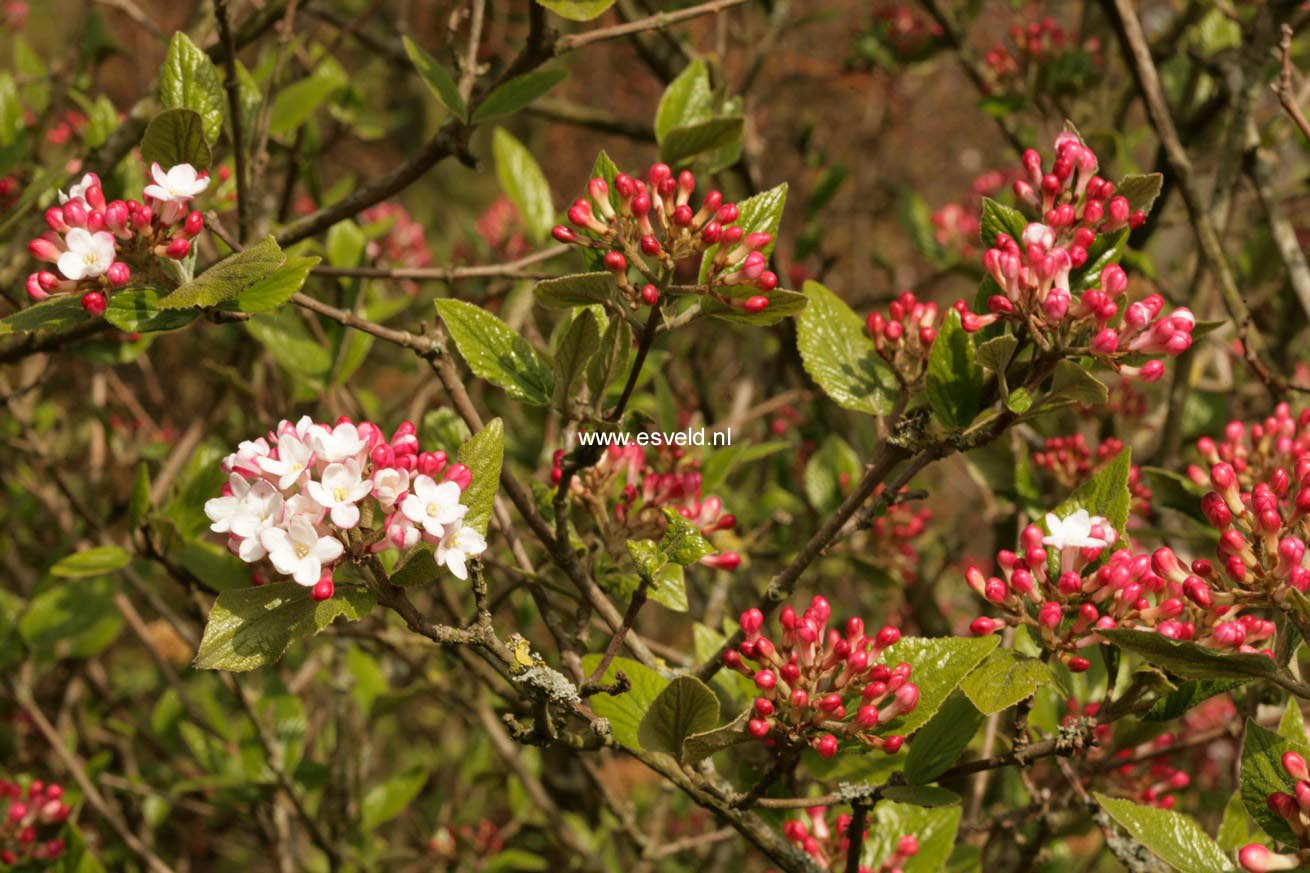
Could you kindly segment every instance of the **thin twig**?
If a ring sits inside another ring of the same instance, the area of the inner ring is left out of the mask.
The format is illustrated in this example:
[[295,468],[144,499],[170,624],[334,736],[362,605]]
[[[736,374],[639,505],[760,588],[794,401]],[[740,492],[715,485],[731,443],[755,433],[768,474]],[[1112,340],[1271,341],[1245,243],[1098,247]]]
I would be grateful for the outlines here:
[[1278,96],[1280,103],[1306,139],[1310,141],[1310,124],[1297,101],[1293,80],[1293,67],[1291,56],[1293,29],[1290,24],[1284,23],[1281,28],[1282,37],[1280,42],[1281,58],[1281,68],[1279,82],[1272,88]]
[[248,236],[250,221],[250,208],[248,184],[247,156],[243,136],[243,125],[237,68],[236,48],[229,20],[228,0],[215,0],[214,5],[220,39],[224,47],[224,60],[226,71],[224,86],[227,94],[232,132],[237,195],[238,231],[238,240],[244,244]]
[[648,31],[662,30],[682,22],[744,4],[750,0],[711,0],[705,3],[672,12],[662,12],[629,22],[562,37],[555,43],[555,54],[562,54],[602,41],[620,38]]

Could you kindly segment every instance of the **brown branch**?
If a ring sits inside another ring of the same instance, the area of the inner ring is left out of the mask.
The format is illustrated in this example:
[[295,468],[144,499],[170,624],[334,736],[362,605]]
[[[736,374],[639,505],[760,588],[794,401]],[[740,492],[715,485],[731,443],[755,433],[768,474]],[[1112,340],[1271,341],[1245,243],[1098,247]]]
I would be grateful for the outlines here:
[[556,43],[554,48],[555,54],[563,54],[598,42],[625,37],[648,31],[664,30],[678,23],[709,14],[713,14],[748,2],[748,0],[711,0],[702,4],[671,12],[662,12],[629,22],[562,37]]
[[1297,102],[1293,81],[1293,67],[1291,56],[1293,29],[1290,24],[1284,23],[1281,28],[1282,37],[1280,42],[1281,58],[1281,67],[1279,81],[1273,88],[1279,99],[1280,103],[1306,139],[1310,141],[1310,123]]
[[46,333],[29,333],[22,339],[0,348],[0,364],[16,362],[35,354],[58,350],[81,340],[111,329],[112,325],[102,319],[91,319],[65,330]]
[[243,127],[237,70],[236,47],[229,20],[228,0],[215,0],[214,5],[220,39],[224,49],[225,79],[224,86],[227,94],[232,133],[237,195],[238,229],[238,238],[243,244],[248,236],[250,221],[249,179],[246,163],[247,159],[243,135]]

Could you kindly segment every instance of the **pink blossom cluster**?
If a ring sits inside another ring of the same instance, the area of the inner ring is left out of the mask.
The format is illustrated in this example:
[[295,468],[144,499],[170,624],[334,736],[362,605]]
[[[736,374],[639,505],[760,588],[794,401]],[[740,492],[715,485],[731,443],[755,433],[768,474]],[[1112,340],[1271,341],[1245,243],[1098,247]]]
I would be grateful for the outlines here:
[[934,238],[940,246],[962,258],[971,258],[976,255],[981,229],[979,214],[982,197],[991,195],[1004,188],[1021,176],[1015,171],[993,169],[981,174],[973,180],[968,199],[947,203],[933,212],[929,218],[934,230]]
[[414,424],[404,421],[388,440],[379,426],[368,421],[356,424],[344,417],[332,425],[314,422],[307,416],[294,423],[284,420],[267,436],[243,442],[222,463],[230,478],[221,495],[205,503],[212,531],[228,535],[228,549],[246,563],[267,563],[278,573],[312,589],[314,599],[329,599],[334,593],[334,566],[345,556],[413,547],[421,541],[435,546],[435,561],[460,579],[468,578],[467,562],[487,548],[483,535],[463,522],[468,509],[460,500],[471,481],[471,471],[462,464],[449,464],[445,452],[421,452]]
[[[850,813],[840,813],[833,819],[827,807],[817,806],[806,810],[803,818],[786,821],[783,826],[783,833],[787,840],[810,856],[825,870],[842,873],[848,868],[846,858],[850,843],[849,835],[852,818]],[[904,863],[919,852],[918,838],[913,835],[906,835],[899,838],[891,856],[875,867],[863,865],[858,866],[859,873],[901,873]]]
[[[423,225],[414,219],[408,210],[400,202],[388,201],[366,208],[360,215],[360,220],[369,225],[384,224],[385,232],[378,238],[369,240],[366,247],[366,254],[372,261],[404,269],[419,269],[431,267],[434,257],[427,244]],[[411,279],[401,279],[401,286],[411,295],[417,294],[420,286]]]
[[875,9],[873,17],[874,35],[901,60],[912,60],[926,55],[940,43],[943,33],[941,26],[935,21],[922,13],[910,4],[894,3]]
[[[644,274],[651,273],[646,258],[671,268],[685,259],[701,255],[712,246],[718,246],[706,276],[705,293],[724,304],[757,314],[769,306],[768,293],[778,286],[778,276],[769,270],[765,249],[773,242],[771,233],[748,233],[736,223],[741,215],[736,204],[726,203],[717,189],[705,195],[698,210],[690,206],[697,179],[689,170],[675,174],[667,164],[652,164],[644,181],[620,172],[612,183],[617,204],[611,198],[610,183],[599,177],[589,180],[588,197],[576,199],[566,214],[574,228],[558,224],[552,234],[559,241],[604,251],[603,265],[635,308],[639,301],[654,306],[659,300],[659,289],[648,283],[638,289],[627,275],[633,264]],[[761,293],[742,299],[726,294],[723,289],[736,286],[752,286]]]
[[[870,559],[909,584],[917,581],[920,556],[916,542],[924,533],[933,516],[932,511],[926,507],[912,505],[907,502],[891,502],[883,514],[874,519],[870,527],[871,541],[868,551]],[[883,493],[884,487],[879,485],[874,494],[875,498]]]
[[968,568],[965,579],[974,591],[1006,614],[1003,618],[978,617],[969,626],[976,635],[989,634],[1004,627],[1024,625],[1073,672],[1086,671],[1091,663],[1080,652],[1105,640],[1097,632],[1121,628],[1153,631],[1171,639],[1191,641],[1223,651],[1256,652],[1255,645],[1273,636],[1274,623],[1240,613],[1242,605],[1230,595],[1215,590],[1213,566],[1200,559],[1188,567],[1168,547],[1148,554],[1123,548],[1109,552],[1118,536],[1110,523],[1081,509],[1061,518],[1050,512],[1046,517],[1047,530],[1029,524],[1020,535],[1021,552],[1003,550],[995,556],[1000,575],[987,576],[977,565]]
[[22,30],[25,26],[29,11],[29,4],[23,0],[5,0],[0,5],[0,24],[7,30],[14,32]]
[[71,811],[69,806],[63,802],[63,788],[58,784],[33,780],[24,788],[17,782],[0,779],[0,868],[5,869],[18,866],[53,861],[63,854],[65,847],[64,840],[50,835],[66,821]]
[[531,251],[531,245],[524,234],[524,223],[518,209],[508,196],[500,195],[477,218],[474,226],[483,243],[491,252],[494,257],[501,260],[515,260],[523,257]]
[[[1294,470],[1301,459],[1310,454],[1310,407],[1293,416],[1289,403],[1279,403],[1270,417],[1249,424],[1235,420],[1228,423],[1220,440],[1204,437],[1197,441],[1197,450],[1205,463],[1212,466],[1223,461],[1231,466],[1243,489],[1249,490],[1260,480],[1273,475],[1276,469]],[[1189,477],[1200,486],[1209,485],[1209,472],[1198,465],[1191,465],[1188,470]]]
[[983,257],[983,266],[1002,292],[988,297],[988,315],[963,315],[965,328],[972,331],[1002,319],[1024,325],[1046,345],[1057,344],[1092,356],[1126,376],[1153,382],[1163,374],[1162,355],[1176,356],[1191,346],[1195,318],[1188,308],[1178,308],[1166,315],[1164,298],[1155,293],[1131,304],[1125,297],[1129,280],[1120,265],[1112,263],[1102,267],[1093,287],[1077,292],[1071,283],[1071,273],[1085,265],[1098,236],[1142,223],[1146,215],[1132,209],[1126,197],[1115,193],[1115,185],[1097,175],[1097,156],[1073,133],[1065,132],[1056,137],[1056,156],[1051,172],[1044,172],[1040,153],[1029,149],[1022,158],[1029,177],[1013,184],[1019,198],[1040,212],[1042,221],[1027,224],[1018,240],[1003,232]]
[[201,212],[190,210],[190,202],[210,184],[208,176],[183,163],[166,171],[157,164],[152,165],[153,182],[144,188],[142,201],[106,201],[99,177],[91,172],[58,196],[62,205],[50,207],[44,215],[49,230],[29,242],[28,249],[34,258],[51,264],[58,272],[43,270],[28,275],[26,293],[37,302],[55,294],[80,294],[83,307],[93,316],[102,315],[107,307],[108,293],[129,283],[134,270],[151,270],[153,258],[183,259],[191,252],[192,240],[205,227]]
[[0,208],[8,208],[16,200],[20,193],[21,189],[19,180],[13,176],[4,176],[0,178]]
[[[605,499],[618,487],[618,496],[612,510],[613,516],[626,528],[626,538],[659,538],[668,524],[663,510],[670,506],[706,536],[736,528],[736,516],[726,511],[721,497],[702,494],[702,474],[694,467],[695,461],[678,448],[676,453],[658,453],[652,463],[643,447],[635,444],[624,446],[609,444],[597,464],[573,477],[569,487],[584,499]],[[717,569],[732,571],[741,565],[741,555],[734,551],[726,550],[703,556],[699,563]],[[552,457],[551,483],[557,485],[562,479],[563,450],[557,450]]]
[[935,303],[918,300],[912,291],[905,291],[889,304],[887,315],[876,311],[867,315],[866,324],[878,355],[888,362],[904,384],[914,384],[925,374],[930,350],[936,338],[940,315],[938,307]]
[[1209,483],[1213,489],[1202,498],[1201,509],[1207,519],[1220,533],[1217,553],[1221,567],[1233,590],[1227,593],[1259,594],[1268,603],[1283,604],[1291,595],[1290,590],[1305,593],[1310,587],[1310,569],[1306,562],[1305,520],[1310,514],[1310,453],[1297,456],[1291,467],[1273,466],[1266,478],[1256,481],[1247,491],[1232,464],[1221,460],[1210,468]]
[[[1093,448],[1089,446],[1083,434],[1076,432],[1067,436],[1055,436],[1044,439],[1042,449],[1032,452],[1032,463],[1038,469],[1050,473],[1057,482],[1069,491],[1091,478],[1093,474],[1123,451],[1125,443],[1114,437],[1108,437]],[[1129,474],[1129,487],[1133,502],[1132,510],[1136,515],[1144,517],[1151,511],[1152,490],[1142,481],[1140,466],[1131,464]]]
[[1034,72],[1071,53],[1084,52],[1089,55],[1093,65],[1098,67],[1103,64],[1100,39],[1096,37],[1090,37],[1080,43],[1050,16],[1041,20],[1029,22],[1025,25],[1016,24],[1009,29],[1012,45],[998,44],[984,54],[984,59],[989,75],[988,90],[1006,93],[1022,90]]
[[1238,857],[1243,868],[1251,873],[1299,869],[1304,864],[1310,861],[1310,771],[1304,758],[1294,750],[1283,754],[1281,761],[1284,772],[1295,783],[1292,792],[1277,791],[1268,796],[1267,803],[1269,810],[1285,820],[1298,842],[1298,852],[1287,854],[1277,854],[1260,844],[1250,844],[1240,849]]
[[745,638],[738,648],[724,653],[724,665],[752,679],[758,691],[747,727],[750,734],[772,746],[796,747],[809,744],[824,759],[836,755],[844,738],[892,754],[902,748],[904,736],[882,733],[891,721],[916,709],[920,690],[910,679],[912,666],[904,662],[891,666],[880,662],[883,652],[902,638],[899,629],[889,625],[868,636],[863,620],[854,616],[841,628],[828,626],[832,608],[825,598],[816,595],[802,614],[787,606],[780,611],[781,643],[762,634],[764,616],[758,608],[742,613],[740,624]]

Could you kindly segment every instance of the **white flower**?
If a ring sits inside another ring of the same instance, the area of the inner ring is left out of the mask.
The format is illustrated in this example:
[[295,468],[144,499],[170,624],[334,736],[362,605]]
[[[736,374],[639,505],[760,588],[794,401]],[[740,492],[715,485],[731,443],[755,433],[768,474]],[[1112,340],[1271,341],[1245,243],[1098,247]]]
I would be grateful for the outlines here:
[[444,537],[446,526],[461,520],[468,509],[459,502],[461,491],[456,483],[448,481],[439,485],[429,476],[421,474],[415,477],[413,484],[414,493],[405,496],[400,506],[402,513],[431,536]]
[[232,522],[241,510],[244,499],[250,489],[250,483],[241,476],[234,473],[229,478],[230,494],[207,500],[204,506],[204,511],[212,523],[210,529],[217,533],[226,533],[231,530]]
[[310,439],[319,460],[329,463],[343,461],[360,456],[368,446],[368,441],[362,437],[354,424],[348,422],[344,422],[329,430],[323,427],[317,428],[310,433]]
[[252,441],[248,440],[240,442],[236,452],[226,457],[223,462],[223,467],[230,472],[239,472],[257,476],[262,473],[256,459],[270,454],[270,447],[267,441],[262,437]]
[[286,500],[282,518],[283,523],[289,522],[293,517],[302,517],[314,525],[318,525],[327,514],[327,510],[306,493],[299,493]]
[[320,482],[311,481],[306,484],[306,491],[316,502],[329,509],[333,524],[342,529],[353,529],[360,521],[360,510],[356,504],[373,490],[373,481],[362,479],[360,465],[355,459],[342,463],[331,463],[324,470]]
[[85,195],[85,191],[89,188],[99,184],[98,178],[93,174],[87,174],[82,177],[81,181],[70,186],[68,192],[59,191],[59,201],[61,205],[65,204],[72,200],[83,199]]
[[307,587],[315,585],[320,579],[323,566],[334,561],[342,555],[344,549],[340,541],[330,536],[320,537],[312,525],[302,517],[294,517],[286,528],[270,527],[262,533],[260,539],[273,565],[279,572],[290,576],[299,584]]
[[313,460],[313,453],[310,446],[300,440],[293,434],[284,432],[278,437],[277,458],[265,457],[256,458],[262,471],[278,477],[278,487],[284,491],[290,489],[306,472]]
[[376,471],[373,480],[373,495],[379,502],[385,511],[391,511],[396,502],[402,498],[408,491],[410,478],[408,471],[400,468],[384,468]]
[[92,233],[83,228],[71,228],[65,237],[66,251],[58,258],[57,267],[66,278],[76,281],[86,278],[94,278],[103,275],[113,263],[116,255],[115,237],[107,231]]
[[1103,518],[1091,516],[1085,509],[1079,509],[1062,520],[1052,513],[1048,513],[1045,518],[1049,534],[1042,540],[1043,544],[1061,550],[1069,548],[1104,548],[1109,544],[1106,539],[1092,536],[1092,527],[1107,524]]
[[157,200],[182,204],[188,202],[207,188],[210,181],[208,177],[201,178],[193,166],[186,164],[177,165],[165,172],[158,163],[152,163],[151,170],[155,184],[144,187],[144,194]]
[[452,525],[449,531],[436,547],[436,561],[438,565],[445,565],[459,580],[465,580],[469,577],[466,564],[467,559],[481,554],[487,547],[486,539],[472,527]]
[[267,480],[258,480],[249,489],[231,523],[231,531],[238,536],[257,539],[264,530],[277,524],[281,520],[284,503],[284,499],[281,493]]

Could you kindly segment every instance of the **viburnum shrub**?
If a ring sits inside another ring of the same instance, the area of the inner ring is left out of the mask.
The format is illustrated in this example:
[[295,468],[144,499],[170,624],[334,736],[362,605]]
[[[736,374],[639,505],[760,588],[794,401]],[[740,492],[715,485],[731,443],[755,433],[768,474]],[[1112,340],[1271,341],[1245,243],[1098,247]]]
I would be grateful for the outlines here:
[[63,788],[60,784],[31,780],[24,785],[14,781],[0,780],[0,864],[4,865],[3,869],[46,869],[59,860],[66,848],[66,843],[58,834],[72,811],[63,800]]
[[0,758],[0,871],[278,871],[893,873],[1251,871],[1310,868],[1310,661],[1310,274],[1304,250],[1306,12],[1297,4],[1106,0],[1077,10],[996,1],[865,4],[532,2],[427,4],[215,0],[156,21],[157,4],[53,4],[38,23],[24,2],[0,1],[0,568]]

